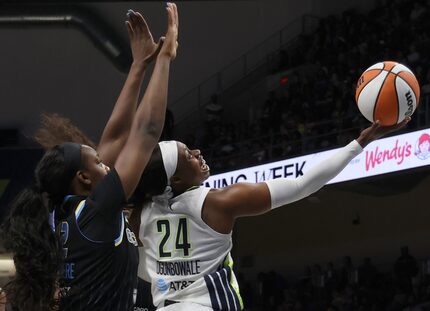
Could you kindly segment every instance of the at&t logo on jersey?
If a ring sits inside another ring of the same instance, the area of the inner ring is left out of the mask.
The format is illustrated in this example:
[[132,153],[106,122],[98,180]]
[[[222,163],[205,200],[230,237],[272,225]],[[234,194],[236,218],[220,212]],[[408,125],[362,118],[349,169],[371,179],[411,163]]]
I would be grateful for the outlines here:
[[166,294],[169,290],[178,291],[182,290],[186,288],[190,285],[194,283],[194,281],[183,281],[181,280],[177,281],[173,281],[169,283],[167,283],[163,278],[162,280],[161,278],[157,280],[156,285],[160,292],[164,294]]
[[162,292],[164,294],[168,292],[169,288],[169,287],[165,280],[160,278],[160,279],[157,280],[156,285],[160,292]]
[[194,281],[174,281],[170,282],[170,289],[175,291],[179,291],[184,289],[188,287],[190,285],[194,283]]

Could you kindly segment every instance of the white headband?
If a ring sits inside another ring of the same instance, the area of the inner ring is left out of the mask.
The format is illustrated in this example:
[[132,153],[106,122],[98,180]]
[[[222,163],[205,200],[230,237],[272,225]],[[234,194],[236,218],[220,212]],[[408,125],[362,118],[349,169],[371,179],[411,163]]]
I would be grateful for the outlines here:
[[170,185],[170,179],[174,174],[176,170],[177,166],[178,158],[178,151],[177,142],[175,141],[163,141],[158,143],[160,148],[164,166],[167,177],[167,184]]

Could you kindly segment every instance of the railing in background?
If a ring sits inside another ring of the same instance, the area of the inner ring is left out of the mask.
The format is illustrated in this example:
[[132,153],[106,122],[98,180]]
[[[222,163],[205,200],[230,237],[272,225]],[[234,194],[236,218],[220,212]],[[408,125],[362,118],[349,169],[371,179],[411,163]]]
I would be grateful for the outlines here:
[[200,110],[208,103],[211,96],[212,95],[226,90],[260,67],[268,63],[273,55],[277,53],[301,34],[307,34],[313,31],[318,24],[319,18],[312,15],[306,15],[292,22],[244,54],[217,73],[207,79],[175,101],[170,107],[174,113],[176,125],[180,124],[183,122],[189,123],[189,120],[198,120],[200,117],[193,114],[199,114]]

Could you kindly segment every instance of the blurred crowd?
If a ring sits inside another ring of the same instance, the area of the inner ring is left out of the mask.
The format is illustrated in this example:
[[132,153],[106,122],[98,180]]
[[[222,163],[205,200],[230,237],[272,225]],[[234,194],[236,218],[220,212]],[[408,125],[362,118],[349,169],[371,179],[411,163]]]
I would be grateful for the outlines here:
[[228,117],[224,115],[224,107],[229,104],[219,99],[223,96],[213,95],[206,108],[206,117],[205,128],[184,139],[187,144],[202,149],[214,172],[251,165],[255,165],[269,161],[346,144],[357,135],[367,122],[360,114],[354,101],[355,87],[357,79],[365,69],[375,63],[386,60],[393,60],[406,65],[414,72],[422,88],[422,100],[425,104],[426,114],[414,117],[408,129],[424,126],[428,119],[427,95],[430,91],[430,59],[427,52],[430,48],[430,21],[429,0],[395,0],[381,2],[365,15],[349,9],[338,16],[331,16],[321,19],[316,30],[308,35],[300,35],[295,42],[279,52],[275,73],[289,72],[278,87],[268,92],[266,100],[260,104],[252,119],[236,118],[239,122],[227,122]]
[[306,267],[303,277],[294,281],[288,280],[280,274],[274,271],[266,273],[259,273],[257,283],[252,284],[242,275],[238,275],[242,294],[245,304],[245,310],[256,311],[350,311],[419,311],[430,310],[430,275],[429,264],[426,260],[420,264],[409,252],[408,247],[402,247],[400,256],[390,267],[384,266],[379,268],[373,264],[370,258],[365,258],[360,266],[354,266],[352,259],[347,255],[343,260],[342,266],[338,269],[330,261],[324,269],[318,263],[312,267]]

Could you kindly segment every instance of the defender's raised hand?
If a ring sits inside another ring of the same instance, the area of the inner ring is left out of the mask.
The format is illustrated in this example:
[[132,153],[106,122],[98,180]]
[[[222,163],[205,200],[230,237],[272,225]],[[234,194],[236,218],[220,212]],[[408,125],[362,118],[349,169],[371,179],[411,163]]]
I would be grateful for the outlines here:
[[177,8],[176,4],[172,3],[168,3],[166,8],[168,17],[168,25],[166,35],[164,41],[163,47],[161,49],[160,54],[168,57],[173,60],[176,56],[176,52],[178,45],[178,31],[179,21]]
[[147,65],[155,59],[159,52],[163,43],[161,37],[158,43],[155,43],[149,28],[144,18],[141,14],[130,9],[127,13],[128,21],[127,19],[126,24],[130,40],[130,44],[132,52],[134,62],[141,62]]

